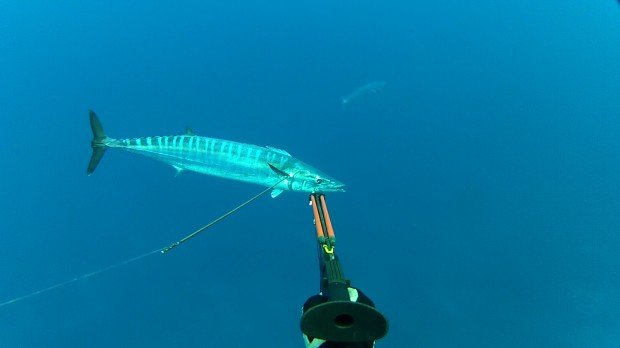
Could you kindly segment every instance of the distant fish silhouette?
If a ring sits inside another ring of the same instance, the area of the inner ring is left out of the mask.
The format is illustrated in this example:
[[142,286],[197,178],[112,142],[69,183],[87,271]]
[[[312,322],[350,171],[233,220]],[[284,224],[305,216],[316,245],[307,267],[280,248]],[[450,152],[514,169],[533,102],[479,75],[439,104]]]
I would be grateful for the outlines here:
[[377,81],[373,82],[369,82],[357,88],[352,92],[346,96],[342,98],[342,107],[345,108],[353,101],[369,94],[373,94],[377,93],[383,89],[386,85],[386,81]]

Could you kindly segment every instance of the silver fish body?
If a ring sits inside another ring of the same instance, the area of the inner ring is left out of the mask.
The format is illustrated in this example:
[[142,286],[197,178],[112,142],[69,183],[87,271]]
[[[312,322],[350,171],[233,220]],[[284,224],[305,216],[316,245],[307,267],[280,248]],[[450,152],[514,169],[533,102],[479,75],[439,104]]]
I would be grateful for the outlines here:
[[91,175],[107,148],[117,148],[142,155],[171,165],[179,172],[186,170],[208,175],[271,187],[281,181],[272,192],[272,198],[286,190],[306,192],[344,192],[344,184],[326,175],[315,168],[293,157],[285,150],[195,135],[190,131],[183,135],[159,136],[137,138],[117,139],[107,137],[96,114],[92,110],[90,115],[94,138],[92,143],[93,155],[87,172]]

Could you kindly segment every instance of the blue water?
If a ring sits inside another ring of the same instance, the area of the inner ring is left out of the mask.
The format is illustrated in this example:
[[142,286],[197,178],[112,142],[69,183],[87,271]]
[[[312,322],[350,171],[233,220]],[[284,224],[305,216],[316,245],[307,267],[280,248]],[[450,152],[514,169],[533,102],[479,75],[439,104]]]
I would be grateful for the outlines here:
[[[171,167],[130,153],[109,150],[93,177],[84,175],[91,149],[88,109],[96,109],[110,137],[128,137],[179,134],[189,125],[197,134],[281,148],[348,184],[348,192],[327,195],[346,277],[373,299],[390,321],[390,332],[377,347],[617,347],[620,342],[620,160],[620,9],[615,1],[412,2],[404,1],[197,2],[4,2],[0,10],[0,156],[3,164],[0,173],[0,303],[164,246],[203,225],[262,189],[257,186],[188,173],[175,177]],[[302,347],[298,320],[302,301],[319,290],[311,211],[304,193],[286,193],[276,199],[265,197],[166,256],[158,254],[0,308],[0,347]],[[340,98],[366,82],[387,80],[386,88],[341,109]]]

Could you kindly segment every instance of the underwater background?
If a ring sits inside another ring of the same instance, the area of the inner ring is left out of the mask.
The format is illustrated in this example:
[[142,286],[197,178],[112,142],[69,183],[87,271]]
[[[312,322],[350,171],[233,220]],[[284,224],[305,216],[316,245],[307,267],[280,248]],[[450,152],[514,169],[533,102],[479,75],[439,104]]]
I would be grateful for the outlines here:
[[[187,125],[200,135],[280,148],[347,184],[347,192],[326,195],[345,275],[374,301],[389,320],[389,333],[376,347],[617,347],[620,343],[620,11],[617,1],[313,1],[88,2],[4,1],[0,6],[0,193],[0,304],[170,244],[259,192],[262,187],[186,172],[176,177],[172,167],[134,154],[110,149],[92,177],[84,173],[91,152],[88,109],[97,111],[108,135],[117,138],[181,134]],[[305,193],[286,192],[276,199],[265,196],[167,255],[155,254],[131,263],[16,302],[0,306],[0,347],[303,347],[299,326],[300,308],[306,298],[318,292],[318,267],[311,210]],[[384,88],[341,106],[341,98],[371,81],[386,81]]]

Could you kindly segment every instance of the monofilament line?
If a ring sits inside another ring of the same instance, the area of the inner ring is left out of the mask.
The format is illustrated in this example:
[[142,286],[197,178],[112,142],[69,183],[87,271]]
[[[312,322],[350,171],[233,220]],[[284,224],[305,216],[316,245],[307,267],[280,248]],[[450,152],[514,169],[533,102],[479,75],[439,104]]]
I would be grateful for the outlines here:
[[161,252],[162,248],[160,248],[150,252],[131,258],[115,264],[105,267],[95,271],[87,273],[63,282],[54,285],[40,290],[35,291],[29,294],[25,295],[0,303],[0,308],[10,304],[48,292],[55,289],[63,287],[70,284],[90,277],[122,266],[139,260],[147,257],[153,254]]
[[45,293],[55,289],[60,288],[95,275],[135,262],[156,253],[165,253],[210,227],[221,221],[260,197],[279,184],[286,179],[285,177],[272,186],[262,191],[241,204],[225,213],[204,226],[176,242],[172,244],[126,260],[117,263],[79,276],[43,289],[38,290],[28,294],[0,303],[0,308],[13,303]]

